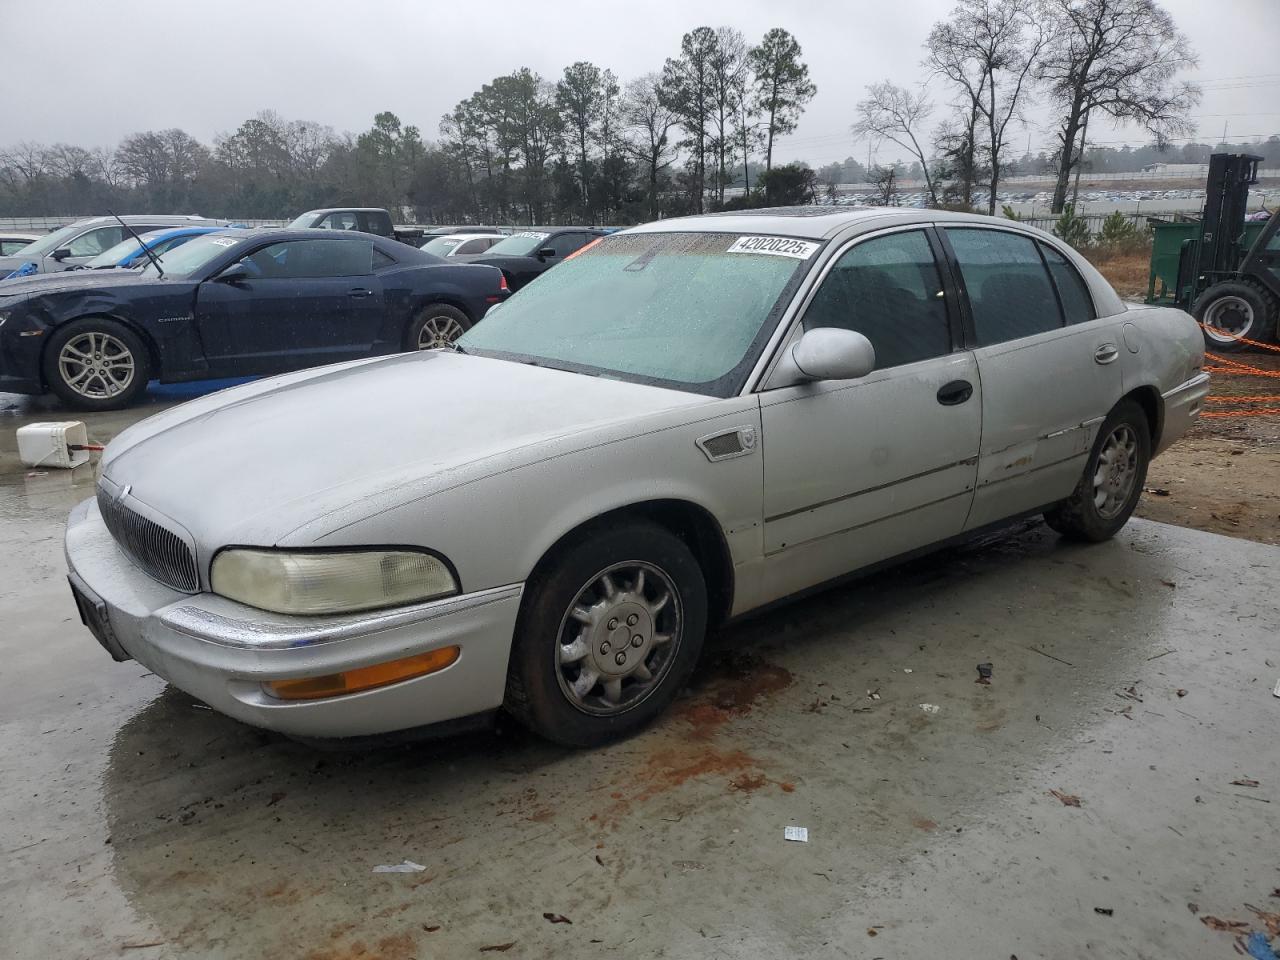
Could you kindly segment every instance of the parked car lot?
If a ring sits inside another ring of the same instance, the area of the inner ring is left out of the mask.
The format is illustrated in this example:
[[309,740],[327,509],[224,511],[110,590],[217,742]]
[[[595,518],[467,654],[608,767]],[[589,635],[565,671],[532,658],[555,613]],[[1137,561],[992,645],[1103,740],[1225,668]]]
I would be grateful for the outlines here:
[[1041,511],[1056,530],[1084,541],[1106,540],[1126,523],[1141,493],[1147,463],[1193,422],[1208,388],[1199,329],[1179,310],[1127,310],[1095,270],[1049,235],[1006,221],[947,214],[802,210],[664,221],[608,237],[515,298],[444,351],[291,374],[198,400],[127,430],[105,452],[97,497],[78,506],[67,530],[67,555],[82,617],[113,657],[134,658],[219,711],[257,725],[305,736],[355,736],[473,718],[503,707],[541,734],[568,744],[593,745],[635,730],[665,709],[691,674],[708,627],[826,581]]
[[7,231],[0,231],[0,257],[8,257],[16,254],[34,242],[42,238],[44,234],[24,233]]
[[333,362],[449,344],[507,295],[501,272],[489,267],[450,263],[394,241],[363,234],[297,230],[229,230],[193,239],[138,272],[94,271],[5,281],[0,288],[0,390],[36,394],[49,390],[77,408],[102,409],[127,405],[139,397],[150,379],[166,382],[271,374]]
[[201,225],[227,226],[226,221],[210,220],[197,216],[140,215],[120,217],[96,217],[80,220],[54,231],[24,247],[18,253],[0,258],[0,280],[15,274],[26,275],[60,272],[85,263],[126,239],[130,234],[121,221],[138,234],[166,227]]
[[448,257],[469,255],[483,253],[506,238],[507,234],[459,232],[453,234],[431,237],[422,244],[421,249],[436,256]]
[[86,263],[70,269],[126,269],[141,268],[152,262],[148,253],[158,257],[195,237],[219,231],[226,228],[201,226],[187,226],[155,230],[140,234],[136,237],[130,234],[122,241]]
[[512,290],[518,290],[597,238],[604,235],[604,231],[588,228],[568,228],[548,231],[529,230],[516,233],[497,242],[482,254],[465,257],[466,261],[494,266],[502,270]]

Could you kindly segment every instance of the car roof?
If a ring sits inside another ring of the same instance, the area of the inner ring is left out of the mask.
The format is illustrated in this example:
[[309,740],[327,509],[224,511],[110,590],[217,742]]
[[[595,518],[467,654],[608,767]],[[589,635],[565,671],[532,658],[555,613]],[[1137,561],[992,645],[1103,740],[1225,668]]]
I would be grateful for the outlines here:
[[781,235],[821,240],[830,238],[850,227],[862,225],[867,229],[898,224],[946,222],[981,223],[1042,233],[1014,220],[926,208],[902,207],[865,207],[853,208],[822,205],[809,205],[723,212],[664,219],[635,227],[623,232],[672,232],[681,231]]
[[[218,227],[226,225],[227,221],[222,221],[197,215],[122,215],[119,219],[130,225],[137,223],[152,223],[158,225],[171,225],[175,226],[187,224],[213,226]],[[97,224],[112,224],[118,222],[116,216],[99,216],[73,221],[65,226],[89,226]]]
[[298,216],[303,216],[313,214],[318,215],[339,212],[378,213],[388,213],[384,208],[358,207],[336,207],[334,208],[319,208],[312,210],[306,211]]
[[0,239],[9,240],[37,240],[43,238],[46,234],[6,231],[0,231]]
[[496,232],[461,232],[449,234],[444,234],[424,235],[424,241],[429,242],[444,239],[452,240],[460,242],[464,242],[475,239],[500,238],[505,238],[511,235],[502,233]]
[[423,262],[439,262],[440,258],[425,253],[416,247],[385,237],[360,231],[307,228],[261,227],[255,228],[243,227],[239,228],[225,228],[215,232],[224,235],[241,237],[253,241],[278,242],[294,239],[303,239],[323,241],[334,241],[348,239],[360,239],[373,241],[374,247],[398,262],[410,261]]

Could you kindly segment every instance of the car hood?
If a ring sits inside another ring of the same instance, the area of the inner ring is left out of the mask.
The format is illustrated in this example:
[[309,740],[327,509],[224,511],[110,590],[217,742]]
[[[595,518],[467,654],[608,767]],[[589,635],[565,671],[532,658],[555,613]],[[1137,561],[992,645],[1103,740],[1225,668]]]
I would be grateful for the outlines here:
[[385,505],[517,467],[545,456],[547,443],[579,436],[584,446],[595,441],[585,435],[593,428],[711,402],[713,398],[500,360],[433,351],[320,368],[237,387],[179,406],[129,428],[107,446],[102,472],[116,487],[131,486],[131,496],[186,528],[205,553],[229,543],[274,545],[305,524],[313,537],[324,535],[316,521],[332,515],[334,526],[349,524]]
[[80,292],[95,289],[113,289],[125,285],[159,282],[154,278],[144,278],[140,273],[130,270],[68,270],[0,281],[0,297],[36,296],[73,291]]

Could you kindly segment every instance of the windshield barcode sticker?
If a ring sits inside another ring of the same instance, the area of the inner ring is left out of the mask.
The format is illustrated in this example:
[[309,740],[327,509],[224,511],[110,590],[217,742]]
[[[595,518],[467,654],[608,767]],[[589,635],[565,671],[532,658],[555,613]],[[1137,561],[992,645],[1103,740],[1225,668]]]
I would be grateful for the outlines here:
[[784,256],[799,259],[808,259],[821,245],[816,242],[777,237],[761,236],[747,236],[738,238],[728,249],[727,253],[746,253]]
[[529,231],[525,231],[519,233],[513,234],[513,237],[542,239],[551,235],[545,232]]
[[228,237],[215,237],[211,239],[211,243],[224,247],[229,247],[233,246],[239,242],[238,238]]

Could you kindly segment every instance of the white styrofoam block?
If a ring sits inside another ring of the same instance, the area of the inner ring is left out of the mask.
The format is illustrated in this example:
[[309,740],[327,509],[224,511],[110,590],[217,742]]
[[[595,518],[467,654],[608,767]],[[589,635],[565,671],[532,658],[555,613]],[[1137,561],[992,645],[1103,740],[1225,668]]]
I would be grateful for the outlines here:
[[89,461],[89,452],[84,450],[69,450],[70,445],[83,446],[88,444],[87,429],[84,423],[80,421],[34,423],[21,427],[17,431],[18,450],[20,459],[25,466],[36,468],[72,468]]

